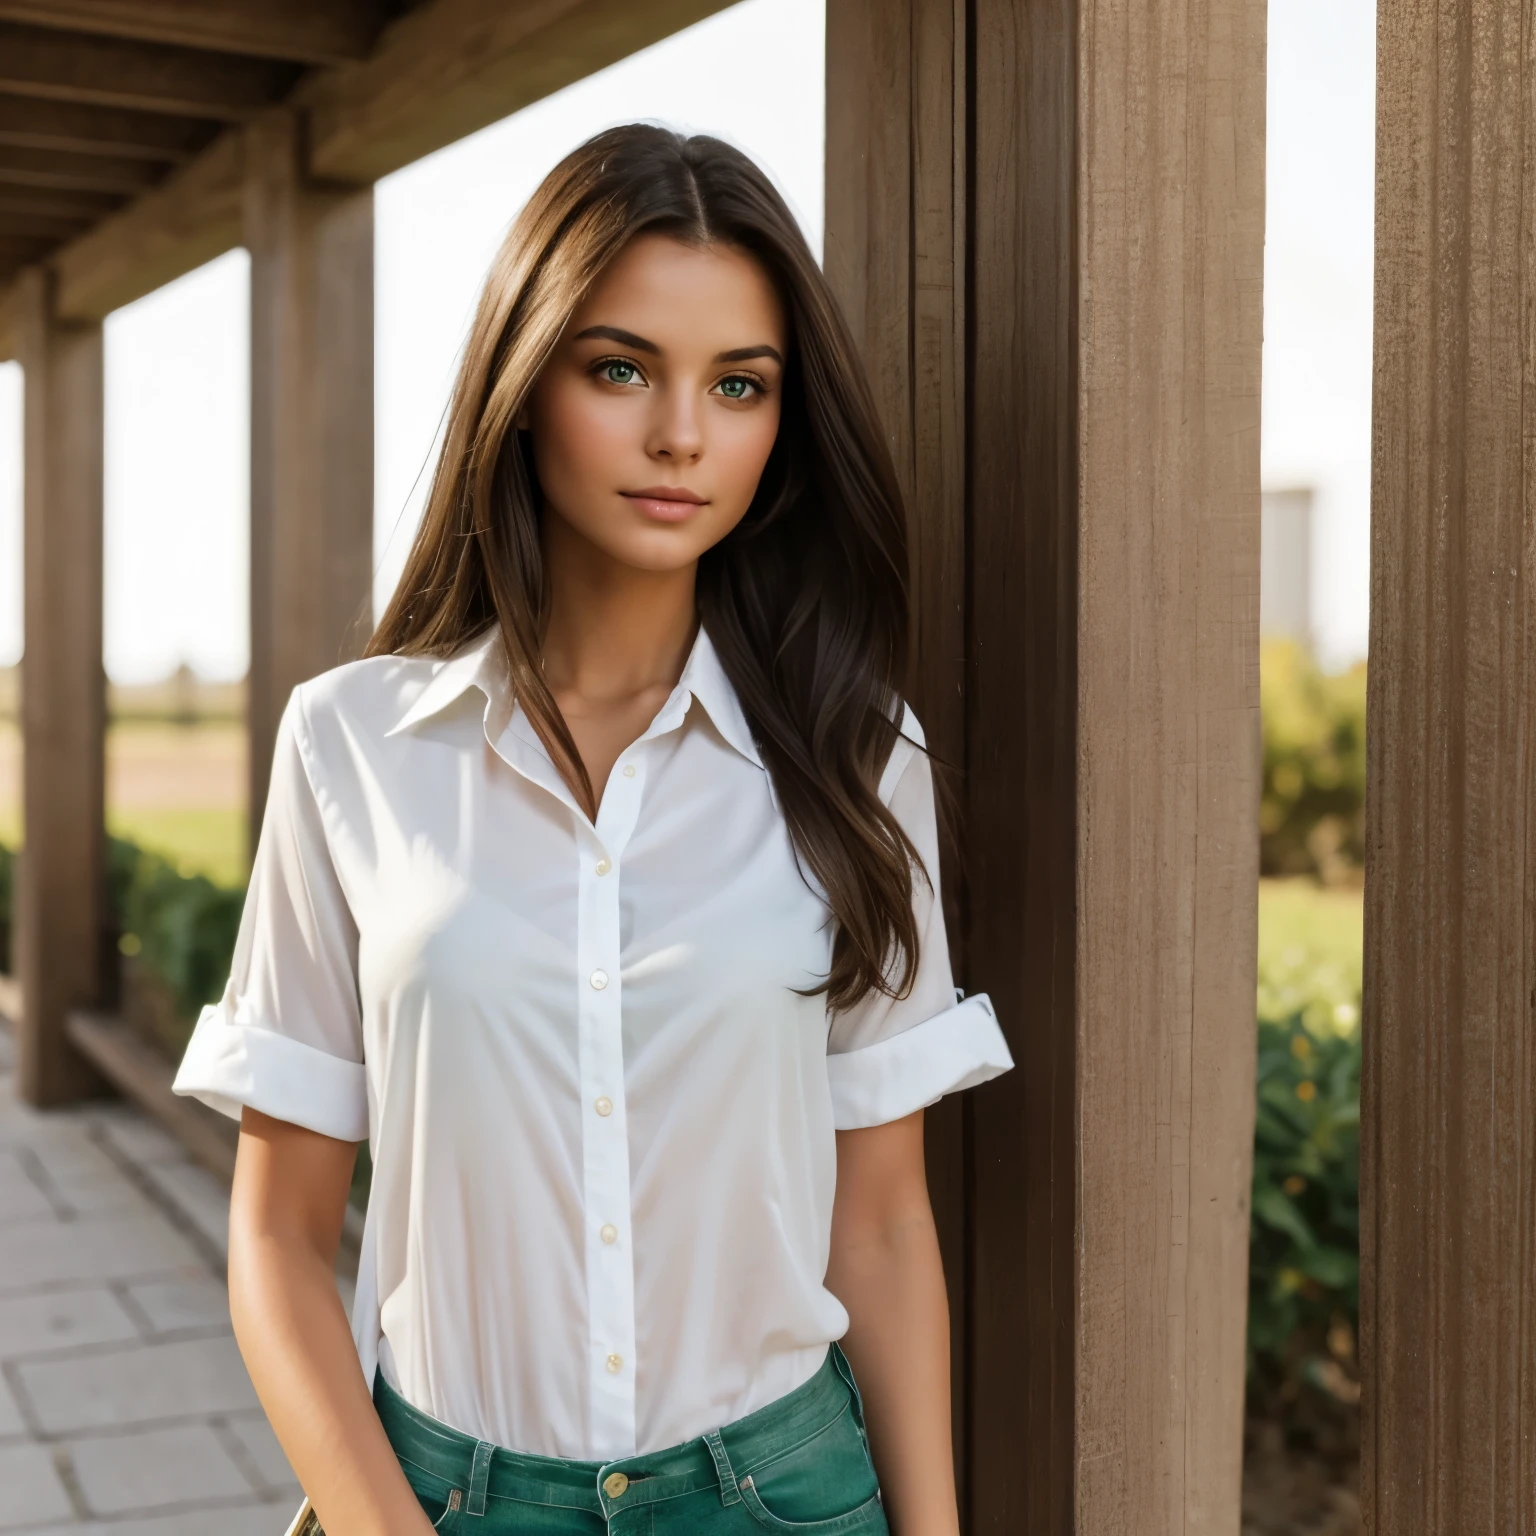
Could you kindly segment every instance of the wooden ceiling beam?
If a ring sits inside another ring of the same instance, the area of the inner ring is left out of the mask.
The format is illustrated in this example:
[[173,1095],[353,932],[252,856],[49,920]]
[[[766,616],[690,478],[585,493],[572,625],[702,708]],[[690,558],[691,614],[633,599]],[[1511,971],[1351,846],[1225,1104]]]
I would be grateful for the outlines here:
[[127,197],[137,196],[160,181],[164,174],[164,166],[148,161],[104,157],[63,151],[30,149],[0,144],[0,185],[66,191],[96,192]]
[[91,220],[77,216],[69,217],[31,212],[0,212],[0,231],[16,234],[44,237],[58,243],[74,238],[90,227]]
[[0,93],[225,121],[241,120],[284,95],[300,72],[292,64],[98,36],[76,35],[0,21]]
[[50,262],[57,276],[56,305],[61,319],[96,320],[240,244],[244,132],[227,130],[192,162],[170,174],[163,183],[97,225],[55,255]]
[[390,25],[370,59],[310,77],[297,86],[293,99],[310,118],[310,166],[317,177],[351,183],[371,182],[724,8],[728,0],[431,0]]
[[19,345],[20,313],[20,299],[13,278],[17,269],[7,260],[0,258],[0,362],[12,361],[16,356]]
[[0,94],[0,144],[26,148],[67,151],[175,163],[189,159],[209,142],[219,126],[206,120]]
[[108,194],[69,191],[0,185],[0,221],[15,216],[31,216],[67,220],[78,220],[92,224],[118,210],[125,200]]
[[0,20],[68,31],[318,65],[332,65],[362,58],[368,53],[379,30],[381,6],[368,0],[201,0],[0,0]]

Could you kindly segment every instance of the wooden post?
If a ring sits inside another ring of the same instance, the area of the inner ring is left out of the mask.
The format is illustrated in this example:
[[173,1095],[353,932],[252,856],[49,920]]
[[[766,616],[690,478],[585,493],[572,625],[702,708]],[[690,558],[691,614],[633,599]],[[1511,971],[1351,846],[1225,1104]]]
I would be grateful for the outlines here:
[[1386,1536],[1504,1536],[1529,1530],[1536,1499],[1536,997],[1536,236],[1536,7],[1528,0],[1419,0],[1380,8],[1378,27],[1375,342],[1362,1116],[1362,1501],[1366,1530]]
[[993,995],[1020,1068],[936,1115],[930,1147],[956,1326],[957,1437],[967,1532],[1224,1533],[1238,1526],[1254,1063],[1259,738],[1257,660],[1265,7],[1262,0],[1221,0],[1193,11],[1170,0],[828,0],[827,267],[863,344],[912,504],[918,656],[912,694],[939,749],[963,765],[966,819],[953,869],[961,981]]
[[306,678],[357,655],[371,630],[373,508],[373,199],[371,187],[321,185],[306,176],[300,118],[283,109],[260,119],[247,130],[244,227],[251,260],[251,647],[249,694],[251,847],[260,823],[278,720],[291,689]]
[[67,1041],[64,1025],[67,1009],[97,1003],[104,978],[104,751],[105,695],[102,650],[103,455],[103,347],[101,324],[59,322],[49,274],[35,267],[18,278],[17,354],[24,369],[24,653],[22,673],[23,849],[19,864],[16,951],[23,1011],[17,1042],[19,1093],[33,1105],[52,1106],[104,1091],[104,1080]]

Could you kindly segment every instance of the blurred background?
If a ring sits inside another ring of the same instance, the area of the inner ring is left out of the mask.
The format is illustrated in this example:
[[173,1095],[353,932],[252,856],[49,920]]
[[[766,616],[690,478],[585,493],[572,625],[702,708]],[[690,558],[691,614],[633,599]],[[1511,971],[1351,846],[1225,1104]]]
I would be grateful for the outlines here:
[[[1369,534],[1375,8],[1371,0],[1291,0],[1270,6],[1263,407],[1262,704],[1264,742],[1256,1060],[1259,1096],[1251,1248],[1245,1533],[1356,1532],[1358,1149],[1365,695]],[[109,681],[108,806],[113,889],[128,977],[124,1005],[144,1034],[176,1058],[200,1005],[218,993],[227,970],[248,859],[243,684],[247,660],[248,258],[236,250],[112,315],[106,323],[106,668]],[[821,0],[748,0],[383,180],[376,185],[375,610],[391,591],[419,516],[455,362],[482,279],[506,225],[552,162],[603,125],[643,117],[724,136],[771,171],[819,253],[822,227],[823,19]],[[21,648],[21,379],[18,365],[0,365],[0,972],[7,970],[10,858],[21,836],[16,670]]]

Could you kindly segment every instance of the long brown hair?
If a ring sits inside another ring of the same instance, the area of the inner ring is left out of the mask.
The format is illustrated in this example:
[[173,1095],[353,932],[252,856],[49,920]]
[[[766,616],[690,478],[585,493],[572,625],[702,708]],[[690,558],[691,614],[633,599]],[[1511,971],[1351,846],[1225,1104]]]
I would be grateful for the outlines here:
[[366,652],[445,655],[498,622],[513,689],[555,763],[591,815],[596,810],[592,785],[539,663],[548,598],[539,538],[540,496],[530,446],[515,420],[562,329],[598,275],[634,235],[650,230],[696,245],[723,242],[753,253],[780,290],[792,331],[779,430],[754,499],[739,526],[700,559],[696,588],[700,617],[736,690],[771,778],[798,856],[819,882],[835,919],[831,970],[823,987],[833,1008],[846,1008],[873,990],[900,997],[911,989],[919,948],[911,895],[917,852],[877,793],[879,777],[897,737],[908,634],[905,518],[900,492],[862,367],[838,306],[792,215],[766,175],[744,154],[716,138],[634,123],[598,133],[555,166],[512,224],[490,272],[467,340],[424,516],[399,583]]

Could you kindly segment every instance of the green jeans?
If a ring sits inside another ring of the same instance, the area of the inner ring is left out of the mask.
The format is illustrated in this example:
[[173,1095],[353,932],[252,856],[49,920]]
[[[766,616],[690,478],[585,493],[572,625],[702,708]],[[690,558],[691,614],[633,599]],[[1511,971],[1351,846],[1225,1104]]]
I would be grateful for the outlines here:
[[864,1426],[862,1400],[845,1356],[834,1341],[822,1366],[806,1383],[752,1413],[683,1444],[604,1462],[554,1458],[517,1453],[458,1431],[411,1406],[377,1373],[372,1394],[384,1427],[413,1491],[436,1530],[456,1536],[758,1536],[763,1531],[819,1536],[889,1536]]

